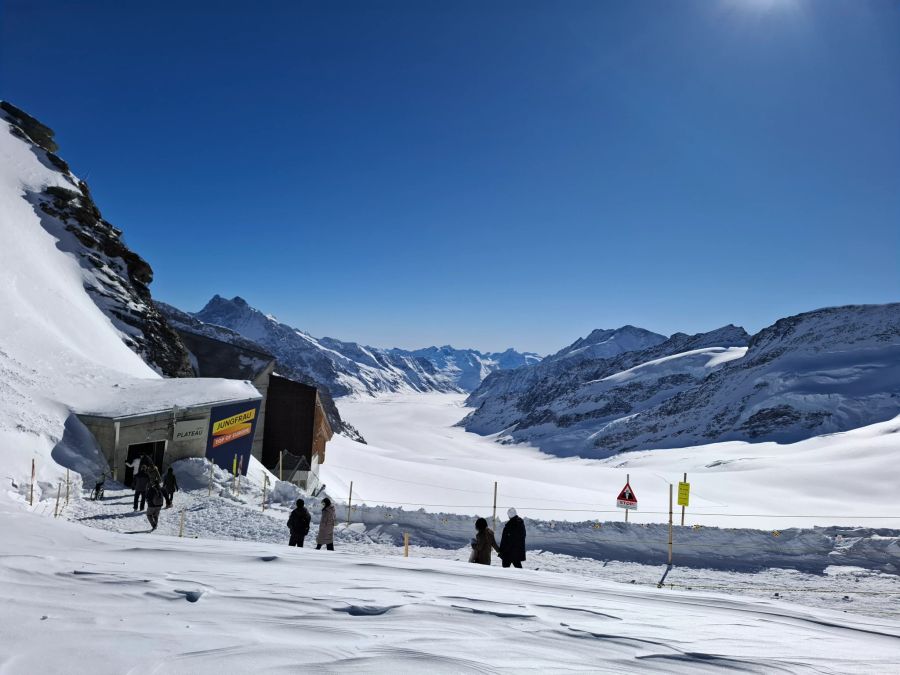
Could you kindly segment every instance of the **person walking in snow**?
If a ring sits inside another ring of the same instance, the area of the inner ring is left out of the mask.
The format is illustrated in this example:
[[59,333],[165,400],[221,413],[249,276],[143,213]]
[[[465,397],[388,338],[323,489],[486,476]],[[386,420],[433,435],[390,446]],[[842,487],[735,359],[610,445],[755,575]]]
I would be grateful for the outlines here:
[[147,511],[146,516],[151,526],[151,532],[157,528],[159,519],[159,515],[162,509],[165,499],[162,486],[155,484],[147,490]]
[[336,516],[335,515],[335,508],[328,497],[322,500],[323,508],[320,520],[319,528],[316,539],[316,550],[321,549],[322,545],[326,545],[327,550],[334,551],[333,536]]
[[163,490],[167,509],[172,507],[174,493],[179,489],[178,486],[177,480],[172,467],[170,465],[163,479]]
[[311,519],[311,515],[305,507],[304,499],[298,499],[296,502],[296,507],[291,513],[287,523],[290,533],[289,546],[303,547],[305,538],[309,532]]
[[134,511],[139,511],[139,501],[140,503],[140,510],[144,510],[147,496],[147,492],[150,486],[150,482],[146,472],[146,468],[142,466],[133,481],[133,486],[135,491],[134,498]]
[[487,521],[483,518],[478,518],[475,523],[476,535],[471,542],[472,550],[469,560],[469,562],[487,565],[491,565],[491,550],[500,551],[495,538],[494,533],[487,525]]
[[146,467],[146,473],[151,485],[161,485],[162,479],[159,470],[152,461],[148,460],[142,462],[142,467]]
[[522,568],[521,562],[526,559],[525,548],[526,531],[523,519],[518,516],[515,508],[508,508],[509,521],[505,524],[502,534],[499,550],[499,555],[502,561],[502,565],[505,569],[511,565],[516,568]]

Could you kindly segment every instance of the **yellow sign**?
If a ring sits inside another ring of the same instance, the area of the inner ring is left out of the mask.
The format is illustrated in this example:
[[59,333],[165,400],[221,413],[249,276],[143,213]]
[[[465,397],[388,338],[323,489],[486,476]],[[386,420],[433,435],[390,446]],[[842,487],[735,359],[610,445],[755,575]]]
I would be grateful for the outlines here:
[[222,420],[219,420],[214,423],[212,432],[214,436],[233,431],[232,427],[237,428],[241,428],[254,419],[256,412],[256,408],[234,415]]
[[689,506],[690,483],[686,482],[679,482],[678,487],[678,493],[677,504],[680,506]]

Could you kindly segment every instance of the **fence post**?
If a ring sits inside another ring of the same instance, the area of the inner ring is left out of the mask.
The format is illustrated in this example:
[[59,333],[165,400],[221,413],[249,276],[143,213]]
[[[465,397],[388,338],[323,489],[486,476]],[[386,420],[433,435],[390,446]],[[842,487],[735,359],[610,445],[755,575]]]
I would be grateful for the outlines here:
[[262,510],[264,513],[266,506],[266,496],[268,481],[268,473],[264,477],[263,495],[262,500]]
[[183,508],[181,514],[180,520],[179,537],[183,537],[184,533],[185,518],[186,510],[187,509]]
[[29,505],[33,507],[33,492],[35,477],[35,461],[33,457],[32,461],[31,474],[31,481],[29,491]]
[[409,557],[409,533],[405,531],[404,536],[404,557]]
[[279,480],[283,481],[283,468],[284,450],[282,450],[280,454],[279,465]]
[[213,482],[214,470],[214,462],[211,460],[209,460],[209,472],[208,493],[208,497],[211,496]]
[[[628,523],[629,519],[629,510],[631,509],[626,508],[625,511],[625,522]],[[626,474],[626,485],[630,485],[630,474]]]
[[347,508],[347,525],[350,525],[351,519],[352,500],[353,486],[353,481],[350,482],[348,501]]
[[497,481],[494,482],[493,503],[492,530],[496,530],[496,522],[497,500],[497,495],[498,485]]
[[67,469],[66,474],[66,490],[65,503],[67,506],[69,502],[70,484],[69,469]]
[[54,518],[58,517],[59,511],[59,507],[61,492],[61,484],[59,484],[58,487],[58,491],[54,512]]
[[668,538],[668,565],[672,566],[673,548],[673,486],[670,482],[669,487],[669,515]]
[[[681,523],[680,523],[682,527],[684,526],[685,516],[685,507],[686,506],[682,505],[681,510]],[[686,471],[683,475],[683,482],[687,484],[687,474]]]

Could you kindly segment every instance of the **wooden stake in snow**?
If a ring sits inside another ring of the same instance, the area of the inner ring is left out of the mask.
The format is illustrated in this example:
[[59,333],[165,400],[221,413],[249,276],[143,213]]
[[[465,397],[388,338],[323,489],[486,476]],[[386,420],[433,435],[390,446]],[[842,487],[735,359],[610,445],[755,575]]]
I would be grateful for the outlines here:
[[[685,512],[686,506],[682,504],[681,511],[681,523],[680,523],[682,527],[684,526],[685,516]],[[683,476],[683,483],[687,485],[687,476],[686,471]]]
[[264,483],[262,501],[262,510],[264,513],[266,506],[266,498],[267,488],[269,480],[268,477],[268,473],[264,477]]
[[[625,509],[625,522],[627,523],[629,519],[629,509]],[[626,474],[626,484],[630,486],[630,474]]]
[[280,454],[279,463],[279,480],[283,481],[283,466],[284,454],[284,450],[282,450]]
[[36,460],[32,459],[31,480],[29,491],[29,505],[33,507],[33,492],[35,477],[35,461]]
[[58,517],[59,513],[59,508],[61,493],[61,484],[59,484],[58,487],[58,491],[54,512],[54,518]]
[[181,514],[180,520],[179,537],[183,537],[184,533],[185,517],[186,513],[186,509],[183,508]]
[[69,502],[70,484],[70,473],[67,468],[66,475],[66,490],[65,503],[67,506]]
[[672,566],[673,550],[673,486],[670,482],[669,487],[669,516],[668,539],[668,565]]
[[209,464],[209,477],[208,492],[208,496],[211,496],[212,488],[213,484],[214,468],[214,464],[210,459]]
[[498,485],[497,481],[494,482],[493,501],[492,529],[496,531],[496,523],[497,501],[497,495]]
[[409,533],[405,531],[404,536],[404,557],[409,557]]
[[352,500],[353,488],[353,481],[350,482],[348,501],[347,508],[347,525],[350,525],[351,519]]

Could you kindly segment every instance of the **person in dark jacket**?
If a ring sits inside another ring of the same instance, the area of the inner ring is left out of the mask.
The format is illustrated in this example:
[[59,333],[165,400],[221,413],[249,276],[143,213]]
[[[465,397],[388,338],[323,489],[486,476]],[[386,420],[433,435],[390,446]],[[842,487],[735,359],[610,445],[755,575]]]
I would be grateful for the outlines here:
[[311,515],[305,507],[304,500],[298,499],[296,502],[296,507],[291,513],[287,523],[290,533],[289,546],[303,547],[305,538],[310,530]]
[[499,550],[499,555],[502,561],[502,565],[505,569],[511,565],[516,568],[522,568],[521,564],[526,558],[525,551],[526,529],[523,521],[514,508],[509,508],[508,513],[509,519],[503,530]]
[[146,516],[151,526],[151,531],[155,530],[158,526],[159,516],[165,500],[165,496],[162,487],[157,484],[153,484],[147,491],[147,511]]
[[139,500],[140,502],[140,510],[144,510],[145,506],[148,488],[150,487],[150,482],[144,466],[142,465],[133,481],[133,486],[135,491],[134,498],[134,511],[139,511]]
[[488,527],[487,522],[484,518],[478,518],[475,523],[476,535],[471,544],[472,548],[472,552],[469,559],[470,562],[487,565],[491,565],[491,550],[499,551],[493,531]]
[[177,480],[172,467],[169,467],[163,479],[163,490],[165,498],[165,508],[171,508],[173,503],[173,497],[175,492],[179,489],[178,486]]

